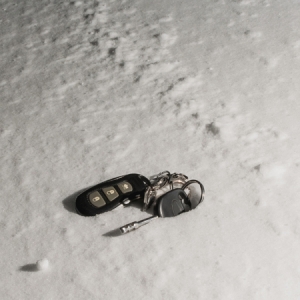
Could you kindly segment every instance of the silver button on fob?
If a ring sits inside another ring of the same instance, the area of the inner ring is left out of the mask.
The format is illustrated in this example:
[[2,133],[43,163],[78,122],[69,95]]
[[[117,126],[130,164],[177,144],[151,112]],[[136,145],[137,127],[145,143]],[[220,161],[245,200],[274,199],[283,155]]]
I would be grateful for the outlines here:
[[126,203],[134,200],[139,198],[143,199],[146,188],[150,185],[150,181],[145,177],[139,174],[129,174],[115,178],[114,178],[98,184],[88,189],[79,195],[76,199],[76,207],[79,214],[86,216],[94,216],[111,210],[122,204],[126,199]]

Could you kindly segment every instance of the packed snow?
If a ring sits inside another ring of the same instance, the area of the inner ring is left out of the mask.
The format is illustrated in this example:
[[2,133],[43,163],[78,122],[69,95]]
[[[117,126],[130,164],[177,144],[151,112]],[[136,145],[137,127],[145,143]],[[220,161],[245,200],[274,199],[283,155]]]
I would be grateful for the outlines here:
[[49,265],[49,261],[45,258],[44,259],[38,260],[36,263],[37,270],[44,271],[48,269]]
[[[155,0],[19,1],[0,0],[0,23],[0,89],[1,93],[0,154],[2,190],[0,228],[1,232],[0,299],[189,299],[300,300],[300,258],[299,179],[300,51],[300,1],[258,0]],[[114,234],[121,225],[150,217],[137,206],[122,207],[95,217],[83,217],[75,212],[75,198],[83,190],[102,181],[128,173],[139,173],[148,177],[165,170],[182,173],[202,182],[206,190],[205,200],[196,209],[175,218],[160,218],[127,235]]]

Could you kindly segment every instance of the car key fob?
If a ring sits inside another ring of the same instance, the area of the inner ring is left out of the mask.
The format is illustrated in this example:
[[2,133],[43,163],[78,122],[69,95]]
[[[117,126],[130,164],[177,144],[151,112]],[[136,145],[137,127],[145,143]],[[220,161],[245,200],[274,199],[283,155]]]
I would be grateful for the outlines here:
[[139,174],[130,174],[118,177],[117,177],[98,184],[94,186],[89,188],[79,195],[76,199],[76,208],[79,214],[86,216],[94,216],[111,210],[115,208],[121,204],[127,203],[139,198],[143,198],[146,188],[150,185],[150,181],[145,177]]

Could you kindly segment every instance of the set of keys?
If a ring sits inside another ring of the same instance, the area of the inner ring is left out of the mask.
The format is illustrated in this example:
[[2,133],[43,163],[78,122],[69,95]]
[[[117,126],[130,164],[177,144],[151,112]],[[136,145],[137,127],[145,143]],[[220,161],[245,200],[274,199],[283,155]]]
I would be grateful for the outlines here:
[[152,210],[153,216],[140,221],[136,221],[120,227],[120,231],[122,234],[130,232],[142,226],[159,217],[163,218],[168,217],[173,217],[197,207],[204,200],[204,186],[197,180],[189,180],[186,175],[179,173],[171,173],[167,170],[149,178],[139,174],[130,174],[111,179],[96,185],[86,190],[76,198],[76,204],[77,212],[84,216],[92,216],[113,210],[120,205],[128,206],[135,201],[140,201],[143,205],[143,211],[147,211]]

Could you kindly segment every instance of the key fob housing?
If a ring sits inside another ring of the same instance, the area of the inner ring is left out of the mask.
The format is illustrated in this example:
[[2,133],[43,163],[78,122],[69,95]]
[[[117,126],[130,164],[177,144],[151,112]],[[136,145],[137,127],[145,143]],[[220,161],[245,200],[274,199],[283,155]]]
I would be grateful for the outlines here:
[[150,181],[145,177],[139,174],[130,174],[122,176],[111,179],[89,188],[79,195],[76,199],[76,208],[79,214],[86,216],[94,216],[111,210],[123,203],[125,199],[133,200],[140,197],[142,198],[145,192],[146,188],[150,185]]

